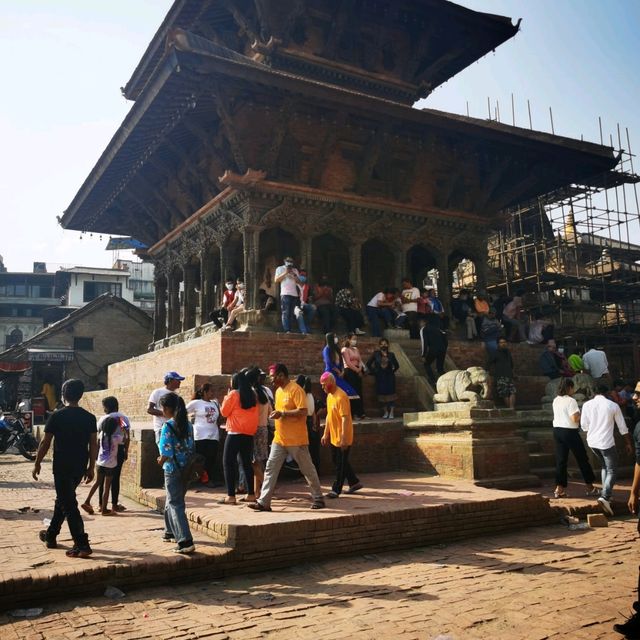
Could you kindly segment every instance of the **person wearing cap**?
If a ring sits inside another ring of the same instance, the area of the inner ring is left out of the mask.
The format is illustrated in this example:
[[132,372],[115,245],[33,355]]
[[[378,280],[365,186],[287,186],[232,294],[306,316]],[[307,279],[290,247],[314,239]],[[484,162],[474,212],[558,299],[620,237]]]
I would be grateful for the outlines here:
[[300,303],[298,286],[300,282],[298,270],[294,266],[294,259],[287,255],[282,266],[277,267],[275,274],[274,282],[280,285],[281,316],[282,328],[287,333],[291,332],[292,319],[294,318],[294,310]]
[[327,410],[325,429],[321,441],[323,446],[330,445],[332,458],[336,468],[336,478],[331,490],[326,496],[330,498],[338,498],[342,491],[346,479],[349,485],[348,493],[354,493],[363,487],[353,470],[349,461],[349,454],[353,441],[353,425],[349,400],[345,392],[337,386],[335,377],[330,372],[324,372],[319,380],[326,395]]
[[164,422],[164,415],[160,403],[160,399],[165,395],[169,393],[174,392],[179,388],[181,383],[185,378],[181,376],[175,371],[170,371],[165,374],[164,379],[164,387],[158,388],[151,392],[148,401],[147,413],[153,416],[153,427],[155,434],[156,445],[159,443],[161,433]]
[[311,509],[320,509],[326,507],[319,479],[308,449],[308,438],[306,418],[307,414],[307,398],[304,390],[290,378],[287,366],[281,363],[275,366],[273,380],[276,388],[275,399],[275,410],[269,417],[275,421],[275,434],[265,472],[261,493],[256,502],[248,504],[249,508],[258,511],[271,511],[271,499],[276,487],[278,476],[288,454],[292,455],[310,487],[312,498]]

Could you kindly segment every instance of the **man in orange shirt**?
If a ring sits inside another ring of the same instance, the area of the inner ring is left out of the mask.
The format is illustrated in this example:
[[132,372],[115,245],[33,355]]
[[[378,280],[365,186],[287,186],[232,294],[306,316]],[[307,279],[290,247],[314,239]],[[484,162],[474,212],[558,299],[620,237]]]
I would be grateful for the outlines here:
[[276,364],[272,378],[276,387],[275,398],[275,409],[270,418],[275,420],[275,433],[266,467],[260,496],[255,503],[248,504],[249,508],[259,511],[271,511],[271,500],[281,468],[289,453],[298,464],[299,470],[305,477],[310,488],[313,501],[311,506],[312,510],[326,507],[317,472],[314,466],[308,450],[308,438],[306,422],[307,410],[306,392],[298,385],[289,379],[288,368],[283,364]]
[[323,446],[330,444],[333,462],[336,466],[336,479],[327,497],[332,498],[339,497],[346,479],[349,485],[348,493],[354,493],[363,487],[349,463],[349,452],[353,442],[353,426],[349,400],[345,392],[336,385],[335,377],[330,372],[325,372],[320,379],[322,387],[327,395],[327,413],[325,429],[321,442]]

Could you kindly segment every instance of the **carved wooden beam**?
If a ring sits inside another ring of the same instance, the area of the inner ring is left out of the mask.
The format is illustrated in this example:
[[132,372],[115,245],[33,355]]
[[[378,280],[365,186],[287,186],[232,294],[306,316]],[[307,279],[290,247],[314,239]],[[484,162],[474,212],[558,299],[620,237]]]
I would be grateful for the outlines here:
[[319,151],[315,154],[310,171],[310,185],[314,187],[319,187],[321,182],[322,176],[330,153],[336,143],[341,130],[344,126],[347,118],[347,114],[346,110],[341,110],[337,115],[335,124],[330,124],[327,132],[321,144]]
[[168,166],[156,156],[149,160],[149,164],[159,173],[165,176],[167,180],[175,182],[179,189],[181,194],[185,197],[190,207],[195,210],[203,203],[197,200],[192,194],[192,190],[190,185],[181,180],[176,170]]
[[491,167],[491,173],[489,179],[481,186],[482,188],[480,195],[473,208],[478,211],[483,211],[486,207],[498,187],[503,180],[511,165],[511,158],[505,157],[495,166]]
[[163,195],[162,191],[152,184],[139,172],[136,177],[136,180],[139,186],[137,188],[139,189],[146,199],[150,201],[154,199],[163,205],[171,221],[171,227],[175,226],[186,219],[186,216],[171,202]]
[[167,221],[163,220],[159,214],[150,207],[132,191],[128,191],[127,195],[137,206],[146,220],[153,228],[153,235],[158,238],[160,238],[167,234],[171,229]]
[[491,211],[498,211],[521,198],[525,194],[527,190],[534,186],[540,179],[540,170],[534,166],[520,182],[516,183],[511,189],[509,189],[487,203],[487,208]]
[[248,17],[240,11],[235,0],[222,0],[221,4],[225,7],[225,9],[229,12],[240,29],[245,32],[251,41],[261,41],[260,35],[256,31],[254,25],[250,24],[250,21]]
[[248,168],[244,156],[238,137],[237,137],[233,121],[230,112],[230,107],[223,91],[218,83],[215,83],[214,90],[217,103],[217,112],[219,117],[234,160],[239,173],[245,173]]
[[351,25],[356,22],[352,19],[354,11],[354,3],[346,0],[336,0],[334,13],[331,21],[331,25],[321,55],[329,59],[334,59],[336,52],[338,43],[347,28],[351,28]]
[[144,223],[133,215],[131,211],[125,211],[121,206],[112,207],[112,211],[116,212],[117,216],[122,219],[127,229],[133,228],[133,232],[130,233],[131,236],[143,242],[149,246],[153,245],[160,237],[157,226],[153,229],[154,220],[145,218]]
[[467,48],[463,46],[459,46],[459,47],[451,51],[431,64],[422,71],[417,70],[416,73],[425,78],[429,83],[433,76],[440,72],[441,69],[464,53]]
[[289,125],[292,113],[294,110],[296,103],[293,99],[289,98],[284,103],[277,119],[276,125],[272,133],[271,143],[265,154],[264,164],[264,168],[268,176],[273,176],[281,148],[286,135],[289,130]]

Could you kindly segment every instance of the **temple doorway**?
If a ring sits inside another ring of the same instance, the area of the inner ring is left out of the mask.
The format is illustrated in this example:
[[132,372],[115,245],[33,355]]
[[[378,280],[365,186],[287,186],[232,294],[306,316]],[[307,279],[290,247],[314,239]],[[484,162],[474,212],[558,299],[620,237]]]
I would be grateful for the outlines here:
[[363,305],[365,305],[372,297],[376,293],[390,287],[400,287],[399,279],[403,274],[395,274],[395,266],[394,255],[391,249],[379,239],[370,239],[362,245],[362,285]]
[[437,288],[437,261],[433,254],[426,248],[422,245],[415,245],[408,251],[408,258],[409,272],[412,278],[414,285],[421,289],[424,288]]
[[312,273],[315,284],[322,275],[327,275],[330,283],[334,290],[334,293],[350,280],[350,267],[349,252],[346,244],[340,239],[332,234],[327,233],[314,237],[312,243]]

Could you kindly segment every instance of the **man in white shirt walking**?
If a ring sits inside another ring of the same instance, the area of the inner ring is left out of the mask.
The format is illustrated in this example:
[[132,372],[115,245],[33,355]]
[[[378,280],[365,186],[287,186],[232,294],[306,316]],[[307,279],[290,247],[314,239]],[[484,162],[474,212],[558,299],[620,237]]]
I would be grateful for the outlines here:
[[610,502],[617,472],[618,456],[615,444],[614,431],[616,426],[625,440],[625,448],[630,455],[633,450],[631,438],[619,405],[606,398],[608,387],[601,383],[597,388],[595,397],[582,406],[581,427],[587,434],[587,443],[599,460],[602,468],[602,486],[601,495],[598,499],[604,510],[609,515],[614,515]]

